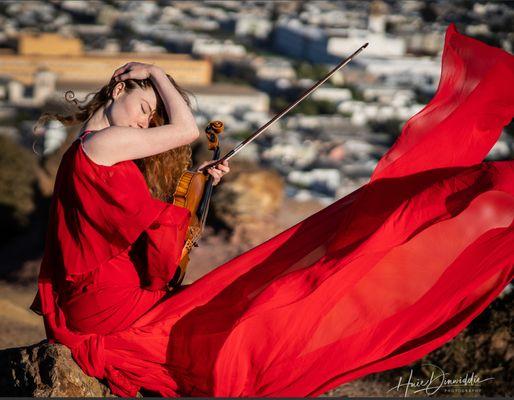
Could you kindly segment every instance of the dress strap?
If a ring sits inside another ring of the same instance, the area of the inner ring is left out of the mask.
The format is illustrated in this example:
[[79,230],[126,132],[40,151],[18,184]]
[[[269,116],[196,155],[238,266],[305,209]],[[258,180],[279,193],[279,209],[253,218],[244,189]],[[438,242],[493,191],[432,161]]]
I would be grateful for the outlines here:
[[82,141],[83,138],[88,134],[94,131],[91,130],[86,130],[79,135],[79,139]]

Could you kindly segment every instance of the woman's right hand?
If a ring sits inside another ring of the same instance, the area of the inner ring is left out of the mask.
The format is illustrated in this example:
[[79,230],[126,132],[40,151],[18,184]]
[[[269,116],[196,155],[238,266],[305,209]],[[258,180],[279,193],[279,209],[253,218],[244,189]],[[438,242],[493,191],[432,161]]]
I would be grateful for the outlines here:
[[136,79],[141,80],[150,78],[154,70],[158,69],[160,68],[152,64],[149,64],[137,62],[130,62],[115,70],[111,79],[113,79],[118,82],[128,79]]

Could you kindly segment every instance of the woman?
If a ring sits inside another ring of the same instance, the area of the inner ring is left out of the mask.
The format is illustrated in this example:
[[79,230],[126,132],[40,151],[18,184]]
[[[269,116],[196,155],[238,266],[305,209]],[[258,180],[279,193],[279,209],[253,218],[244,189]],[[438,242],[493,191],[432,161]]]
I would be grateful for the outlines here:
[[[167,294],[166,286],[178,266],[190,215],[187,210],[169,203],[181,173],[191,164],[191,142],[198,138],[199,132],[190,109],[190,102],[185,90],[160,68],[153,65],[131,62],[116,70],[109,83],[94,95],[93,99],[83,106],[79,105],[79,112],[69,116],[46,113],[38,120],[37,126],[54,117],[67,125],[83,122],[79,137],[64,154],[56,179],[50,224],[41,275],[50,274],[59,293],[57,307],[62,307],[63,314],[59,314],[54,307],[53,287],[49,293],[42,286],[32,309],[44,315],[48,337],[72,346],[66,338],[82,338],[72,332],[85,332],[104,333],[128,327]],[[215,186],[230,169],[227,161],[207,170],[213,177]],[[112,224],[116,214],[120,219],[118,225],[111,225],[112,233],[94,224]],[[60,326],[58,318],[66,318],[66,324]],[[98,315],[104,316],[100,323],[97,319]]]
[[[514,161],[482,162],[514,114],[514,56],[460,34],[451,23],[446,34],[440,85],[432,101],[406,123],[399,138],[378,164],[369,183],[262,244],[220,266],[169,298],[159,291],[178,260],[178,248],[169,243],[182,243],[189,213],[149,196],[144,179],[131,161],[120,161],[91,145],[87,151],[106,167],[89,161],[78,146],[63,158],[65,165],[84,168],[83,173],[64,168],[57,177],[51,223],[39,280],[39,295],[32,307],[43,312],[48,339],[66,344],[85,373],[106,380],[115,395],[134,396],[140,388],[165,396],[283,397],[316,396],[346,382],[368,374],[409,364],[452,339],[498,296],[514,275]],[[138,252],[141,281],[129,267],[127,252],[142,236],[144,247]],[[151,294],[139,303],[145,283]]]

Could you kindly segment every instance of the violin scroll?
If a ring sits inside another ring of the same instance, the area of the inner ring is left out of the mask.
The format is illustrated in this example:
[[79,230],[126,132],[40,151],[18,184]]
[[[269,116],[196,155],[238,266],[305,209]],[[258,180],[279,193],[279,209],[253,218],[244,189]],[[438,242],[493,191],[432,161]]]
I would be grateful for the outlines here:
[[208,124],[208,125],[205,130],[205,133],[209,142],[208,145],[208,149],[211,150],[215,150],[218,146],[219,148],[219,140],[218,135],[223,132],[224,128],[224,126],[223,122],[219,121],[213,121]]

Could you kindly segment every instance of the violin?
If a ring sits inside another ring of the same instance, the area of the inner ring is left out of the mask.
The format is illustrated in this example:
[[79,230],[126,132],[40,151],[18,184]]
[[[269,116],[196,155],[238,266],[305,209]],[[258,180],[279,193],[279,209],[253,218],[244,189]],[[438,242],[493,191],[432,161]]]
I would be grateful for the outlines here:
[[214,151],[213,157],[214,161],[194,171],[186,171],[181,175],[174,194],[173,204],[189,209],[191,213],[191,218],[179,265],[173,277],[167,284],[167,291],[173,291],[179,288],[185,275],[186,269],[189,262],[189,255],[193,247],[197,247],[200,236],[204,228],[213,188],[213,177],[206,172],[209,168],[231,158],[244,147],[261,134],[280,118],[291,110],[331,77],[336,71],[343,67],[362,51],[370,43],[366,43],[351,55],[343,60],[321,79],[291,104],[286,107],[265,124],[221,158],[219,158],[220,154],[218,135],[225,129],[222,121],[214,121],[209,123],[205,130],[209,143],[209,149]]
[[[187,171],[183,172],[177,184],[173,197],[173,204],[178,206],[187,208],[191,213],[191,217],[179,265],[173,277],[168,283],[167,287],[168,291],[173,291],[180,287],[185,275],[188,264],[190,259],[189,255],[193,247],[198,247],[198,241],[204,229],[213,189],[213,177],[207,173],[207,169],[193,171]],[[219,135],[224,129],[224,124],[220,121],[213,121],[208,124],[205,131],[208,141],[208,149],[213,151],[213,160],[218,159],[220,154]]]

